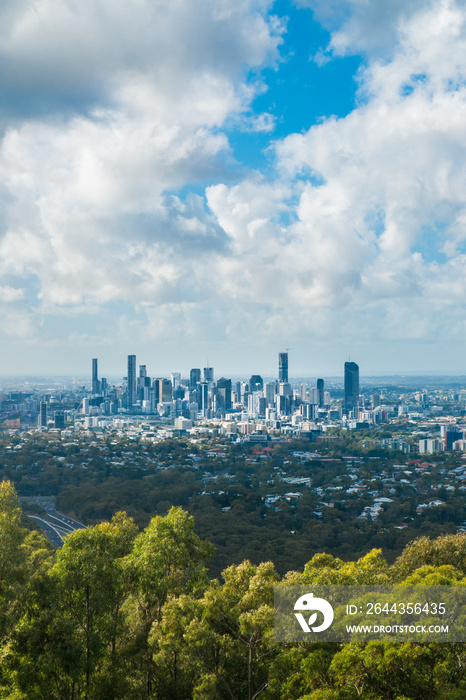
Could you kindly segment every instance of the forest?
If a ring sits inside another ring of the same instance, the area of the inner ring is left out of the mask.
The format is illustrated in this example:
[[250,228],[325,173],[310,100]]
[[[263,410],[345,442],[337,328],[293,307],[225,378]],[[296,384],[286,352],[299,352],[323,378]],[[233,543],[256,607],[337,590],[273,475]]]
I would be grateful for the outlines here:
[[273,588],[280,582],[306,585],[327,583],[354,584],[466,585],[466,533],[446,535],[433,539],[423,536],[408,544],[391,565],[376,549],[355,561],[345,561],[326,553],[315,554],[301,570],[279,574],[271,561],[254,564],[247,560],[226,567],[217,578],[209,577],[207,568],[214,547],[195,533],[194,518],[180,507],[171,507],[166,515],[154,516],[142,531],[126,513],[116,513],[110,521],[101,522],[66,537],[63,547],[54,551],[40,532],[27,529],[15,489],[10,480],[0,482],[0,698],[15,700],[256,700],[460,700],[466,697],[466,643],[402,643],[390,641],[338,644],[306,643],[276,644],[273,631]]
[[[460,453],[426,456],[422,465],[412,464],[413,458],[403,453],[362,448],[365,437],[348,435],[327,445],[290,441],[275,445],[268,452],[247,444],[230,444],[216,438],[193,443],[181,438],[153,443],[109,437],[103,439],[75,436],[72,440],[36,434],[22,437],[3,437],[0,441],[0,477],[12,481],[20,497],[54,496],[58,510],[75,516],[88,526],[110,518],[118,511],[126,511],[140,529],[147,526],[153,516],[166,514],[171,506],[182,506],[194,519],[196,534],[214,543],[215,553],[208,563],[209,575],[218,576],[225,567],[248,559],[256,565],[265,560],[273,562],[281,576],[291,569],[301,569],[314,554],[324,551],[344,560],[361,557],[373,548],[381,548],[388,561],[393,562],[409,541],[423,535],[431,537],[458,532],[466,520],[462,479],[454,470],[461,467]],[[370,509],[376,497],[384,499],[376,516],[364,517],[365,509]],[[417,510],[418,504],[441,500],[442,506]],[[317,450],[321,456],[308,458],[309,451]],[[308,483],[294,483],[301,478]]]

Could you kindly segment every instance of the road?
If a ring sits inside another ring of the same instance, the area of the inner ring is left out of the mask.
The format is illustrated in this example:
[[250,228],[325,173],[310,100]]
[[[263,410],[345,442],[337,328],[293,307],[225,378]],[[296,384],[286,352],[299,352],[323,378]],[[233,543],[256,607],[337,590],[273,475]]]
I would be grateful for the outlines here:
[[54,546],[61,547],[63,543],[63,538],[67,535],[79,529],[85,529],[86,526],[78,521],[64,514],[60,513],[51,505],[45,506],[46,514],[38,516],[39,515],[26,514],[31,518],[35,520],[40,526],[44,533]]

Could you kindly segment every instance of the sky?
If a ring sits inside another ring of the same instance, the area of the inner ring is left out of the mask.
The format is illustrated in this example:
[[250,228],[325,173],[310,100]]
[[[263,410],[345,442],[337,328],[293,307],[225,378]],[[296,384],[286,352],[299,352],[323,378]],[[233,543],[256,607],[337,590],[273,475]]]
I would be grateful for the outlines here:
[[390,372],[466,372],[466,1],[458,0],[129,0],[3,0],[0,10],[0,374],[90,372],[91,358],[98,357],[100,375],[126,374],[126,355],[135,354],[153,376],[212,364],[217,375],[278,374],[277,353],[289,349],[290,376],[339,375],[346,360],[357,361],[363,374]]

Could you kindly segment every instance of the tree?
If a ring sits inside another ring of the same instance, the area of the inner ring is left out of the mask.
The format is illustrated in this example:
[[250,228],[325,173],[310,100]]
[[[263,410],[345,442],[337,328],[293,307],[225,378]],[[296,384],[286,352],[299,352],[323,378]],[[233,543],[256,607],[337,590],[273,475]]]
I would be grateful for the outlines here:
[[152,624],[160,622],[163,608],[169,596],[176,597],[184,594],[201,595],[208,583],[207,571],[203,563],[214,554],[212,544],[203,541],[194,533],[194,519],[180,508],[172,507],[166,516],[155,516],[145,530],[136,538],[132,552],[126,557],[125,565],[132,584],[132,596],[126,605],[126,611],[130,618],[134,632],[126,650],[127,658],[132,667],[134,676],[142,697],[151,698],[158,674],[152,658],[152,651],[149,647],[148,639]]
[[[226,583],[212,582],[201,600],[197,600],[192,596],[184,596],[167,602],[160,622],[153,627],[150,641],[155,653],[154,659],[159,668],[171,669],[172,697],[185,698],[192,697],[204,699],[255,700],[266,690],[268,683],[268,671],[270,663],[277,650],[273,637],[273,587],[278,581],[278,576],[271,562],[254,566],[248,560],[237,566],[231,566],[222,573]],[[183,678],[184,695],[173,695],[173,680]],[[192,694],[186,694],[187,679],[193,684]],[[174,648],[177,652],[176,658],[171,655]]]
[[102,523],[91,528],[79,530],[66,537],[62,549],[57,552],[54,566],[35,582],[33,600],[24,615],[13,637],[10,661],[16,687],[28,693],[27,697],[52,698],[63,700],[125,698],[127,683],[121,662],[119,646],[124,635],[125,625],[121,608],[128,591],[123,559],[130,552],[137,530],[133,522],[120,512],[108,523]]
[[397,581],[402,580],[417,569],[424,565],[432,565],[437,567],[444,565],[451,565],[464,574],[466,574],[466,533],[461,532],[453,535],[447,535],[438,537],[437,539],[431,540],[427,537],[420,537],[406,547],[393,566],[393,572]]

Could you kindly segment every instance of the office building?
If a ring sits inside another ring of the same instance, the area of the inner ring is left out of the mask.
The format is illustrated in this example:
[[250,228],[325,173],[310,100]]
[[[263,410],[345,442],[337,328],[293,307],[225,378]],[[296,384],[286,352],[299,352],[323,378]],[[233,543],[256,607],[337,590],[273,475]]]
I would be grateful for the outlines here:
[[60,410],[56,410],[54,414],[54,428],[56,429],[60,429],[60,430],[65,428],[65,416],[64,411]]
[[231,379],[227,379],[223,377],[217,381],[217,395],[219,402],[219,406],[225,410],[228,410],[232,408],[231,391]]
[[214,368],[212,367],[205,367],[203,370],[203,381],[206,382],[213,382],[214,380]]
[[263,387],[263,380],[261,376],[259,375],[252,375],[249,381],[249,388],[250,392],[261,391],[262,391]]
[[131,410],[136,400],[137,385],[136,368],[136,355],[128,355],[127,383],[127,409]]
[[444,450],[451,450],[453,446],[453,443],[459,440],[463,440],[463,431],[458,429],[451,429],[445,430],[444,443]]
[[47,409],[47,402],[43,401],[41,401],[39,406],[38,425],[40,427],[47,427],[48,416]]
[[176,389],[181,383],[181,373],[177,372],[173,372],[172,374],[171,372],[171,380],[173,389]]
[[99,394],[100,392],[100,384],[98,378],[98,359],[93,357],[92,362],[92,393],[95,394]]
[[278,357],[279,361],[279,382],[288,383],[288,352],[282,352],[284,353],[279,353]]
[[264,396],[266,400],[266,406],[270,406],[275,404],[275,395],[277,392],[277,386],[276,382],[268,382],[263,385]]
[[319,408],[323,408],[324,404],[324,380],[320,378],[321,379],[317,379],[318,404]]
[[170,380],[163,378],[159,378],[159,383],[158,402],[163,403],[172,401],[173,395],[173,389],[172,384]]
[[209,384],[206,382],[200,382],[197,386],[197,403],[200,410],[204,416],[207,416],[209,405]]
[[359,366],[354,362],[345,362],[344,367],[344,407],[346,411],[355,411],[359,402]]
[[201,381],[201,370],[198,368],[194,368],[190,370],[190,374],[189,387],[191,391],[195,389],[197,384]]

